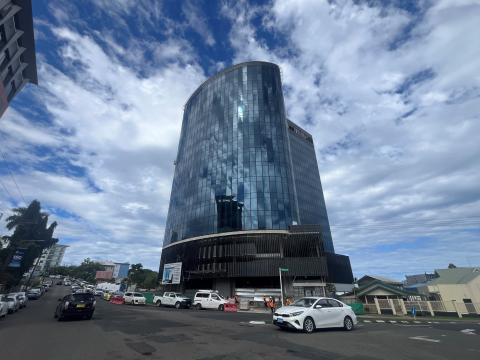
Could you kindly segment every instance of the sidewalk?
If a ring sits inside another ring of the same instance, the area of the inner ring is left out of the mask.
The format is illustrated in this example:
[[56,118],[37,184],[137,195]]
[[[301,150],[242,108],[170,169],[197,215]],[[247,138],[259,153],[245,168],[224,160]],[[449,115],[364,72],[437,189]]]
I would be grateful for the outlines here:
[[271,315],[271,311],[268,309],[256,308],[252,308],[254,309],[244,310],[240,310],[240,308],[237,312],[249,313],[262,314],[266,314]]
[[440,316],[436,317],[418,316],[415,319],[411,316],[404,316],[382,315],[378,315],[371,314],[367,315],[357,315],[358,320],[365,320],[375,322],[378,320],[385,322],[390,322],[394,321],[399,322],[403,322],[428,323],[444,322],[445,323],[455,322],[476,323],[480,323],[480,317],[467,317],[459,318],[454,316],[450,317]]

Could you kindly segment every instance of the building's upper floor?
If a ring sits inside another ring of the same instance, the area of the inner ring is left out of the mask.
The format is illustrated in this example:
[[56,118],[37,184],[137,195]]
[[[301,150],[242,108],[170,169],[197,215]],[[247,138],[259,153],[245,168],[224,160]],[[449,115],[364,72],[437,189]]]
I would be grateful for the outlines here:
[[0,105],[0,116],[1,116],[15,95],[29,82],[36,84],[38,83],[37,74],[35,49],[32,10],[31,0],[0,0]]

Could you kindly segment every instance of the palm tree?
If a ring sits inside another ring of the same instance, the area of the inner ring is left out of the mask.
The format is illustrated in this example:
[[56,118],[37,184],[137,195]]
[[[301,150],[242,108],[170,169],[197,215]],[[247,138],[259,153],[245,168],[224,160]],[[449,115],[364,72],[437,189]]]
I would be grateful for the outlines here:
[[47,227],[49,215],[46,213],[41,211],[41,206],[39,201],[33,200],[28,207],[21,207],[13,209],[13,214],[6,219],[6,226],[8,230],[15,229],[13,235],[9,237],[11,242],[15,243],[19,241],[38,240],[46,240],[42,247],[42,248],[50,246],[54,231],[58,223],[54,222]]
[[18,226],[29,224],[27,225],[35,224],[39,223],[40,219],[44,217],[48,218],[48,214],[40,211],[41,207],[40,202],[34,199],[28,207],[21,207],[12,209],[14,214],[10,216],[6,219],[6,226],[8,230],[12,230]]

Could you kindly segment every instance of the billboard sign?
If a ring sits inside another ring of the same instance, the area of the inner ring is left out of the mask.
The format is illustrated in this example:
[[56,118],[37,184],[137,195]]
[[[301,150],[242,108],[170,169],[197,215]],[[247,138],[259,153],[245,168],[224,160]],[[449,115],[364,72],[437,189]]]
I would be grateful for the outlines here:
[[23,248],[20,248],[16,250],[8,266],[12,268],[20,268],[21,266],[22,261],[27,249]]
[[169,263],[164,265],[162,280],[162,285],[169,284],[180,284],[181,278],[181,274],[182,262],[179,262],[175,263]]

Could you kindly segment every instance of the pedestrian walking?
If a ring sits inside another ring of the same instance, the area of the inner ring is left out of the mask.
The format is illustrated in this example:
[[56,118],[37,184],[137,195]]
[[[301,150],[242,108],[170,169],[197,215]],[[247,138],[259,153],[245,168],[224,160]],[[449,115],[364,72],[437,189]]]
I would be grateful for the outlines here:
[[275,311],[275,301],[273,297],[270,297],[269,301],[268,302],[268,307],[270,308],[272,315]]

